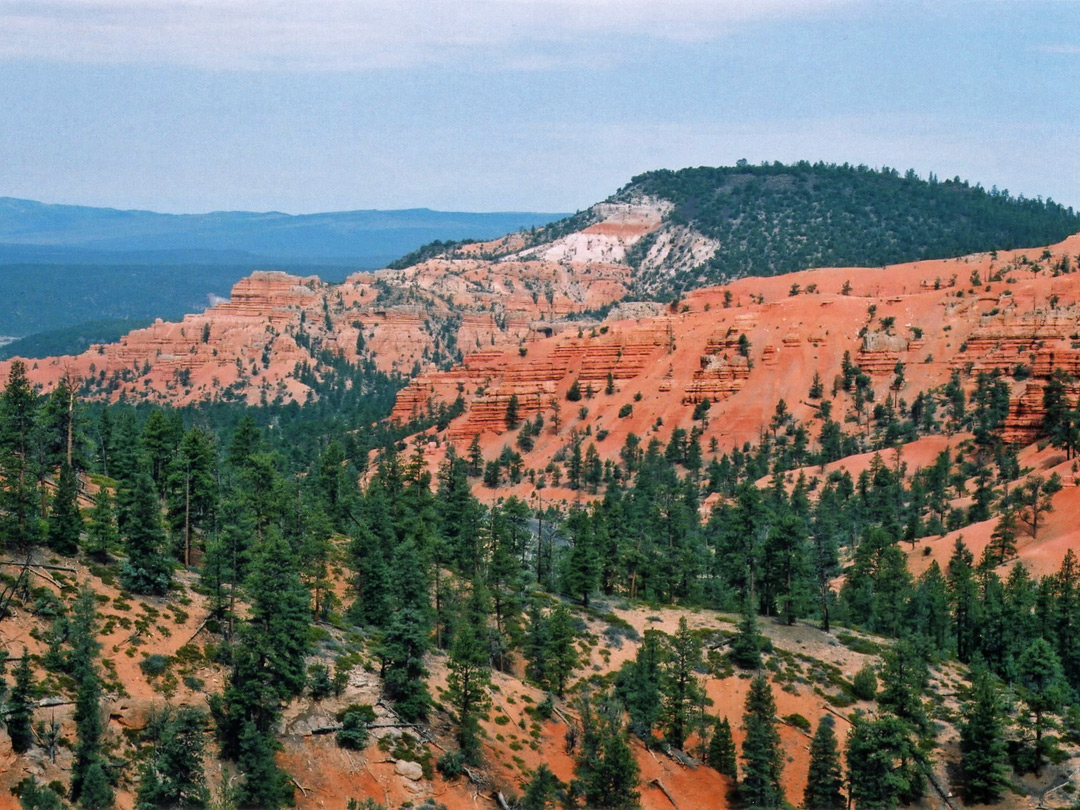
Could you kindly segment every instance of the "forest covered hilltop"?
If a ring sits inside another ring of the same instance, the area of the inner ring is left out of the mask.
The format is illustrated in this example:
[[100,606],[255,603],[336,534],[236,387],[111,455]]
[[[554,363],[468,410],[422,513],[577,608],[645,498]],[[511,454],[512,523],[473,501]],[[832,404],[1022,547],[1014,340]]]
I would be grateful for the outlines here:
[[[1074,807],[1080,763],[1080,528],[1080,237],[1074,214],[1052,204],[882,171],[802,164],[644,174],[608,200],[563,222],[485,242],[432,245],[392,267],[332,285],[315,278],[261,272],[238,283],[230,300],[178,323],[160,322],[77,356],[8,362],[0,370],[0,640],[3,652],[0,806],[31,808],[521,808],[719,808]],[[730,197],[754,202],[774,241],[756,234]],[[723,256],[735,242],[765,247],[753,262]],[[836,266],[783,272],[790,253],[800,268],[824,255]],[[844,235],[850,226],[867,230],[867,246]]]

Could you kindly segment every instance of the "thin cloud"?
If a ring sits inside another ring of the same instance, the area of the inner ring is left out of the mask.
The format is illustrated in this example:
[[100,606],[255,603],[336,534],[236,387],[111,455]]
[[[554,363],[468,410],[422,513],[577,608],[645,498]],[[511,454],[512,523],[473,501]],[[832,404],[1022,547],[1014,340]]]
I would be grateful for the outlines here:
[[212,69],[279,69],[338,70],[447,64],[481,56],[494,61],[493,67],[581,63],[581,56],[572,52],[582,47],[602,48],[602,38],[631,36],[680,41],[700,41],[721,37],[744,24],[758,20],[813,16],[860,4],[865,0],[581,0],[310,0],[303,3],[286,0],[11,0],[0,7],[0,58],[92,63],[158,63]]
[[1080,44],[1055,44],[1051,45],[1037,46],[1034,50],[1041,53],[1057,55],[1080,55]]

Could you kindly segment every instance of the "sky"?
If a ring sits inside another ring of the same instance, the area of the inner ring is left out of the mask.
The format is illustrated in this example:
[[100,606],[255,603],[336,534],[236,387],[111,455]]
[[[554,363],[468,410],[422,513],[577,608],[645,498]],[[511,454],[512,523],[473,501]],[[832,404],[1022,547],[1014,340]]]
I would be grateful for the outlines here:
[[644,170],[808,159],[882,166],[962,179],[1080,207],[1080,0],[303,0],[1,0],[0,5],[0,195],[52,202],[185,213],[231,210],[320,211],[425,207],[442,210],[571,212],[605,198]]

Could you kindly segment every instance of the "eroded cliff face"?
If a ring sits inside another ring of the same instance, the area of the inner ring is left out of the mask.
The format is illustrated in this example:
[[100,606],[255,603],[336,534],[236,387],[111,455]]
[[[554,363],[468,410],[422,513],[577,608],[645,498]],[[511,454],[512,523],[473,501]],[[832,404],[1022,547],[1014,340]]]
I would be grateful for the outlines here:
[[[602,459],[615,458],[629,432],[667,442],[675,428],[700,431],[703,448],[713,440],[720,451],[760,441],[781,399],[794,418],[807,425],[816,440],[820,402],[808,396],[816,373],[833,414],[849,433],[862,430],[874,405],[891,400],[896,409],[910,405],[919,392],[942,388],[956,371],[970,394],[980,371],[1002,371],[1011,401],[1005,440],[1026,445],[1038,437],[1043,415],[1042,390],[1056,368],[1080,376],[1080,274],[1069,272],[1080,263],[1080,235],[1051,248],[878,268],[814,270],[782,277],[740,280],[726,287],[695,291],[660,314],[609,320],[540,337],[534,333],[523,347],[485,348],[449,371],[419,374],[400,395],[393,416],[403,421],[437,401],[450,403],[460,394],[466,400],[466,412],[451,423],[442,438],[463,453],[475,437],[489,458],[507,447],[522,452],[525,467],[541,473],[576,435],[595,445]],[[516,396],[522,421],[541,413],[545,425],[528,450],[523,450],[505,420],[510,396]],[[845,356],[872,380],[873,400],[862,408],[838,384]],[[703,419],[693,419],[694,407],[707,398],[711,405]],[[574,384],[583,395],[579,402],[566,398]]]
[[303,401],[314,395],[310,382],[326,373],[326,353],[353,363],[368,359],[383,371],[408,375],[449,366],[465,353],[524,344],[568,328],[565,318],[607,306],[627,296],[632,269],[625,261],[628,248],[661,222],[655,205],[614,205],[601,208],[588,229],[527,250],[523,234],[466,246],[447,257],[429,260],[404,269],[355,274],[339,285],[272,271],[256,273],[236,284],[228,301],[174,323],[160,322],[130,333],[115,344],[96,346],[80,356],[30,361],[30,378],[47,390],[65,375],[85,385],[91,396],[137,399],[176,404],[228,398],[249,403]]

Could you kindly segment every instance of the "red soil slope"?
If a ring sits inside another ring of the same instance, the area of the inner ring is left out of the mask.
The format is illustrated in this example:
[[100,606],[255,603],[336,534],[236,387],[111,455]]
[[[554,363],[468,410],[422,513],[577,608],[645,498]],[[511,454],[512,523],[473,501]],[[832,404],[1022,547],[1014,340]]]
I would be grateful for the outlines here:
[[[439,463],[449,443],[462,454],[477,436],[487,459],[517,444],[505,418],[510,396],[516,396],[523,420],[542,414],[546,423],[532,450],[523,453],[525,466],[538,478],[577,432],[605,458],[615,458],[629,433],[667,443],[674,428],[701,428],[703,449],[715,439],[716,453],[759,442],[781,399],[817,440],[817,405],[807,395],[816,372],[833,401],[832,414],[850,433],[868,428],[843,390],[831,395],[845,353],[872,378],[876,402],[911,400],[920,392],[945,385],[958,370],[970,392],[978,371],[1000,369],[1011,375],[1019,365],[1029,373],[1009,377],[1011,405],[1005,440],[1026,445],[1036,439],[1042,419],[1042,390],[1055,368],[1080,376],[1080,275],[1054,271],[1064,256],[1074,268],[1080,263],[1080,234],[1050,248],[914,263],[885,268],[823,269],[767,279],[747,278],[725,287],[695,291],[661,316],[607,321],[529,343],[524,349],[495,349],[474,353],[451,371],[419,375],[400,395],[393,415],[402,421],[434,401],[451,402],[462,390],[468,409],[427,447],[432,463]],[[932,436],[901,450],[910,473],[929,463],[946,446],[957,446],[963,437]],[[584,494],[554,487],[549,473],[542,491],[531,482],[516,486],[515,493],[532,501],[583,498]],[[1078,514],[1069,494],[1062,492],[1057,516]],[[694,406],[707,396],[712,404],[704,421],[693,421]],[[871,455],[838,463],[857,473]],[[586,396],[572,403],[565,396],[575,381]],[[508,494],[504,487],[494,492],[477,485],[482,498]],[[749,358],[738,352],[742,334],[749,340]],[[894,371],[902,362],[905,380],[897,388]],[[610,374],[616,393],[603,393]],[[1047,550],[1047,566],[1061,557]]]

